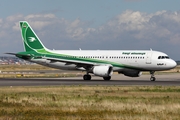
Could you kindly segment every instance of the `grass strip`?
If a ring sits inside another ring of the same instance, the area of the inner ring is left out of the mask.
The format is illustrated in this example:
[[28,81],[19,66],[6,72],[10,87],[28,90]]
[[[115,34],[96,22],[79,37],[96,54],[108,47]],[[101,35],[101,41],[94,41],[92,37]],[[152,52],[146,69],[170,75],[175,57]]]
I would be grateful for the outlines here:
[[112,119],[156,119],[160,120],[171,119],[180,119],[180,86],[124,86],[86,86],[80,85],[78,86],[63,86],[31,87],[0,87],[0,119],[11,119],[26,120],[30,119],[37,120],[47,120],[70,119],[78,119],[76,120],[85,119],[97,120]]

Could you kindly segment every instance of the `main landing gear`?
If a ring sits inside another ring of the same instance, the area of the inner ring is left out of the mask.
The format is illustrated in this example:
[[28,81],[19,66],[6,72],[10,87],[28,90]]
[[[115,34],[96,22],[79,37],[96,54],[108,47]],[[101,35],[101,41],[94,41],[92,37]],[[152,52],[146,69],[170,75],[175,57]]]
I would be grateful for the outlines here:
[[103,77],[104,80],[109,81],[111,78],[111,76],[107,76],[109,77]]
[[[84,75],[83,78],[85,80],[91,80],[91,75],[89,75],[88,73]],[[107,81],[111,79],[111,76],[107,76],[109,77],[103,77],[103,79]]]
[[87,74],[86,73],[83,77],[84,80],[91,80],[91,75]]
[[154,76],[155,71],[150,71],[151,76],[150,80],[153,81],[157,80],[156,79]]

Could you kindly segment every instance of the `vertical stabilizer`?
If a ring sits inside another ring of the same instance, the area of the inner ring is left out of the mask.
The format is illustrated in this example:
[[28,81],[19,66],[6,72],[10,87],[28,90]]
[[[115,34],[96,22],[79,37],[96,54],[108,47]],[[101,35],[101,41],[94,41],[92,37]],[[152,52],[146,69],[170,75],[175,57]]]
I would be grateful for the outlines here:
[[40,40],[31,27],[28,23],[29,22],[24,21],[20,21],[20,27],[23,41],[24,45],[25,52],[26,51],[32,51],[43,50],[47,49],[45,47]]

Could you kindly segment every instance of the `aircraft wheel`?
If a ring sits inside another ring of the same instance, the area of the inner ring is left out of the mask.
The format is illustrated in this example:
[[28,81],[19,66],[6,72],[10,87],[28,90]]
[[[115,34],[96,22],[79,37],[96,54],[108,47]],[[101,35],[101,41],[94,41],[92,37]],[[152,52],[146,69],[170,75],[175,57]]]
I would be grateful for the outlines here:
[[83,78],[85,80],[91,80],[91,75],[84,75]]
[[111,76],[107,77],[103,77],[104,80],[108,80],[107,81],[111,79]]
[[150,71],[151,76],[150,80],[153,81],[157,80],[156,79],[154,76],[155,71]]
[[150,79],[151,81],[155,81],[157,79],[155,77],[151,77]]

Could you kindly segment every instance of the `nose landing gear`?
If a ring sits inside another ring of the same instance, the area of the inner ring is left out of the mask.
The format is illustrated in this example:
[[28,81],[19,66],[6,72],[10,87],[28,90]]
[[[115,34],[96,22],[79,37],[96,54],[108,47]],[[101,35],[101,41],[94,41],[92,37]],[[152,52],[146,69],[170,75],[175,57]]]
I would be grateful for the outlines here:
[[154,75],[155,71],[150,71],[151,76],[150,80],[153,81],[157,80],[156,79]]

